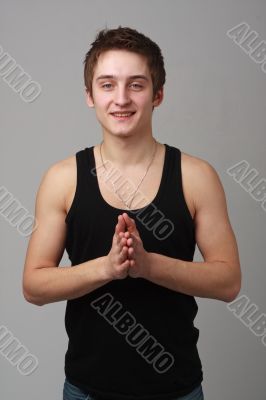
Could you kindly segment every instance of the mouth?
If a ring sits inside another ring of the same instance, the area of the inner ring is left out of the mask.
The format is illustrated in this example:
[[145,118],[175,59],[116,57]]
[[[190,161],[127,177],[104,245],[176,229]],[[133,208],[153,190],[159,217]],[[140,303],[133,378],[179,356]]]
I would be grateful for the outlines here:
[[125,120],[129,120],[135,113],[136,112],[132,112],[128,111],[129,112],[114,112],[110,114],[117,120],[123,121]]

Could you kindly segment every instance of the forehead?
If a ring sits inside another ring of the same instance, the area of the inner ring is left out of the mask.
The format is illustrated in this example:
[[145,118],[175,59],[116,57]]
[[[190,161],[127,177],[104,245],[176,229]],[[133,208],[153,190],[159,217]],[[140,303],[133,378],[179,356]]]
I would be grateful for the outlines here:
[[122,77],[125,77],[133,75],[143,74],[150,78],[150,73],[146,57],[136,53],[124,50],[108,50],[103,53],[99,56],[97,64],[94,73],[94,77],[96,80],[98,75],[114,75]]

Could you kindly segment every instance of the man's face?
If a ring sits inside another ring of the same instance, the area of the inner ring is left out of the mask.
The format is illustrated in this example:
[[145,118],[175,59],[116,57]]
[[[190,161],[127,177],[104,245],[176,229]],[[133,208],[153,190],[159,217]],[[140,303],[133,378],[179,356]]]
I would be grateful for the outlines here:
[[92,96],[90,93],[86,94],[88,107],[95,107],[97,118],[101,125],[104,131],[117,136],[129,136],[151,132],[152,109],[160,104],[163,98],[163,89],[161,89],[153,100],[153,89],[152,80],[147,63],[146,58],[136,53],[123,50],[108,50],[100,55],[94,73],[92,84]]

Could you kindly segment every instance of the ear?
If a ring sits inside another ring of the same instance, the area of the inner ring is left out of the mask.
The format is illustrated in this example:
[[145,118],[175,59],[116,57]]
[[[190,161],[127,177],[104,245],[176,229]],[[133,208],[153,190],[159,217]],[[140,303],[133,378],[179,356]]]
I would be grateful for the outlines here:
[[160,105],[163,100],[164,96],[164,89],[162,86],[162,88],[158,90],[153,100],[153,106],[156,107]]
[[87,105],[91,108],[95,107],[94,106],[94,101],[92,96],[89,91],[85,88],[85,97]]

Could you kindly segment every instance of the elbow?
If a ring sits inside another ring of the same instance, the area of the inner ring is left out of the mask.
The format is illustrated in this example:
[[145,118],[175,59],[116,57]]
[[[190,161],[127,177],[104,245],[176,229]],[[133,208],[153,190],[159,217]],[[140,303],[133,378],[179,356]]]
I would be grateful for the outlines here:
[[45,303],[41,301],[39,301],[41,300],[37,298],[31,294],[30,293],[24,286],[23,289],[23,295],[26,301],[29,303],[34,304],[32,305],[43,306]]
[[40,300],[33,297],[29,295],[24,293],[24,297],[26,301],[34,305],[38,306],[42,306],[46,303],[40,301]]
[[236,271],[232,274],[230,274],[230,278],[228,278],[228,281],[226,287],[223,292],[223,298],[222,300],[228,303],[234,301],[237,297],[241,289],[242,279],[242,275],[240,267],[239,263],[235,269]]
[[227,291],[226,295],[224,296],[222,300],[227,303],[229,303],[235,300],[237,297],[240,291],[240,287],[236,287],[238,288],[233,288]]
[[238,282],[233,285],[229,286],[231,287],[226,289],[228,290],[224,293],[225,295],[223,299],[225,302],[229,303],[235,300],[240,292],[241,288],[241,279],[239,279]]
[[36,290],[36,285],[29,275],[24,274],[22,282],[22,292],[25,300],[29,303],[30,303],[34,305],[41,306],[45,304],[42,300],[39,293],[38,294],[38,290]]

